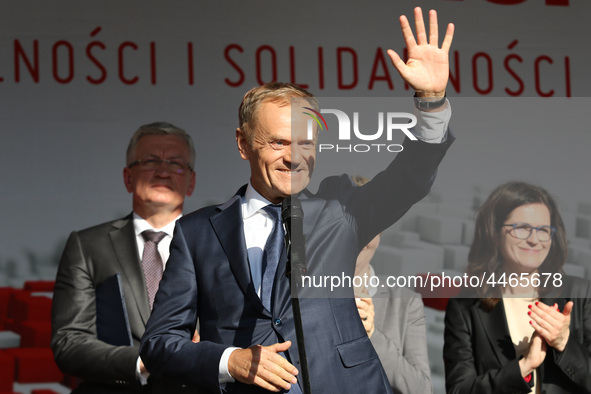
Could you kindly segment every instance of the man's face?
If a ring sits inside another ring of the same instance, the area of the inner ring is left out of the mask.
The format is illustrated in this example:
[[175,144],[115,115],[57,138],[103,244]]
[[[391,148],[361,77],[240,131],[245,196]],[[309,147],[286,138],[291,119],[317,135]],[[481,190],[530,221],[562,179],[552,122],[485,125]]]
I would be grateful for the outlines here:
[[[195,173],[188,168],[181,174],[172,171],[164,161],[160,166],[154,169],[149,169],[141,164],[135,165],[131,168],[124,168],[124,180],[127,191],[133,194],[133,204],[135,212],[147,209],[165,209],[170,212],[179,211],[180,214],[185,196],[191,196],[195,185]],[[188,164],[190,157],[189,149],[184,139],[174,135],[148,135],[141,138],[136,145],[134,160],[157,159],[176,161],[183,164]]]
[[257,112],[257,124],[254,131],[254,137],[251,145],[239,128],[237,132],[237,141],[241,157],[249,161],[251,170],[251,182],[256,191],[271,202],[277,203],[287,196],[302,191],[309,183],[315,165],[315,140],[307,135],[307,118],[303,116],[295,116],[292,124],[292,106],[283,106],[270,102],[263,102]]

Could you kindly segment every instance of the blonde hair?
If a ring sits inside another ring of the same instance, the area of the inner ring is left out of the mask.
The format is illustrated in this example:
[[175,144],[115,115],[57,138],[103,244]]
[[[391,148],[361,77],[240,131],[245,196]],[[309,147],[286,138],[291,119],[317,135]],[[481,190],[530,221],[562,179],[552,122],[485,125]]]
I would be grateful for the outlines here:
[[249,143],[252,144],[252,142],[257,125],[257,112],[261,104],[265,102],[270,102],[275,103],[281,106],[287,106],[291,105],[291,98],[296,97],[303,97],[308,98],[309,104],[316,109],[318,108],[318,102],[310,92],[294,84],[277,82],[272,82],[253,88],[246,93],[239,108],[239,127]]

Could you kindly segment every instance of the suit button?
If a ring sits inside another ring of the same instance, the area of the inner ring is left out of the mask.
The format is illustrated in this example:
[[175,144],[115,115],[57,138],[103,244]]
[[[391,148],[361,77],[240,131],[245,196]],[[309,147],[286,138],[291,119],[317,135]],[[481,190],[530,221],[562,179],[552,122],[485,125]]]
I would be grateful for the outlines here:
[[276,326],[280,326],[282,325],[282,321],[281,319],[277,319],[274,321],[274,325]]

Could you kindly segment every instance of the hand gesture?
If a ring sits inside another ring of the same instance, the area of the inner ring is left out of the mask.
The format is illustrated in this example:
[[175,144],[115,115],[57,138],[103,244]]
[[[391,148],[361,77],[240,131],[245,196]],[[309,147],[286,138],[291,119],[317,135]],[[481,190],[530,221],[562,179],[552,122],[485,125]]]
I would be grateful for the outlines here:
[[429,39],[427,36],[421,8],[417,6],[414,10],[416,33],[416,41],[406,16],[400,16],[400,23],[408,51],[408,60],[405,64],[396,52],[390,49],[388,53],[394,66],[398,71],[403,79],[415,90],[418,96],[433,97],[444,97],[449,75],[449,50],[453,39],[454,25],[449,23],[441,48],[438,45],[438,29],[437,14],[435,10],[429,11]]
[[560,312],[556,303],[552,307],[538,301],[534,305],[530,305],[530,310],[528,313],[531,319],[531,324],[537,333],[546,341],[548,345],[559,351],[563,351],[568,341],[570,331],[569,327],[571,318],[570,316],[574,303],[570,300],[565,306],[564,310]]
[[374,321],[375,315],[373,302],[372,298],[356,298],[356,302],[359,314],[365,329],[370,339],[375,329]]
[[519,359],[519,364],[521,371],[523,377],[527,376],[540,365],[541,365],[544,360],[546,356],[547,347],[546,343],[538,333],[534,332],[530,341],[527,354],[520,360]]
[[283,357],[278,353],[286,351],[290,348],[291,342],[287,341],[282,343],[277,343],[270,346],[255,345],[245,349],[239,349],[232,352],[228,361],[228,369],[232,377],[241,382],[248,384],[254,384],[270,391],[278,392],[282,389],[289,390],[292,384],[297,384],[296,376],[299,371]]

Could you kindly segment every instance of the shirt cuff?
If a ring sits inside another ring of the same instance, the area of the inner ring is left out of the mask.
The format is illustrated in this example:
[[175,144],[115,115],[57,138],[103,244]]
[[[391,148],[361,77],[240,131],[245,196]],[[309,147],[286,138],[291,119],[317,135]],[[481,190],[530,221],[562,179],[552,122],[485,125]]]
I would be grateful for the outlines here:
[[410,131],[419,139],[428,143],[440,143],[445,142],[451,116],[451,106],[447,98],[445,102],[439,109],[432,111],[423,111],[415,107],[414,110],[414,114],[417,119],[417,124]]
[[224,383],[233,382],[236,380],[230,375],[228,365],[229,358],[231,354],[234,350],[241,349],[238,347],[228,347],[223,353],[219,363],[219,376],[218,376],[220,384]]
[[150,375],[150,373],[146,371],[145,373],[141,373],[140,366],[141,359],[138,355],[138,358],[136,362],[136,377],[142,386],[146,385],[148,383],[148,379]]

